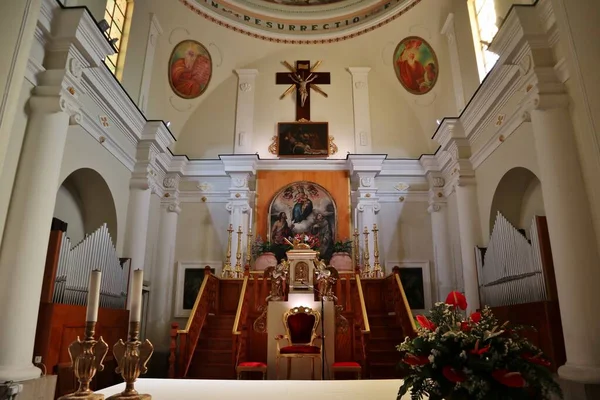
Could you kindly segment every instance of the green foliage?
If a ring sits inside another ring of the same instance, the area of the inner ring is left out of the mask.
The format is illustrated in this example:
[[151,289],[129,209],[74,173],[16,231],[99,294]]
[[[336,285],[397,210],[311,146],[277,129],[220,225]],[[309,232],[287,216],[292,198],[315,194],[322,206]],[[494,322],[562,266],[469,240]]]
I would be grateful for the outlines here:
[[261,235],[257,236],[252,245],[252,254],[255,258],[265,253],[272,252],[273,250],[273,245],[270,241],[265,242],[263,241]]
[[352,253],[353,243],[352,241],[348,239],[344,239],[343,241],[337,241],[334,243],[333,250],[334,253],[338,252],[351,254]]
[[398,393],[398,400],[411,389],[411,399],[419,400],[428,396],[430,400],[450,399],[455,400],[483,399],[490,400],[550,399],[551,393],[563,398],[558,384],[554,381],[547,361],[540,350],[518,334],[521,328],[505,325],[499,325],[491,310],[487,307],[465,319],[456,306],[437,302],[427,317],[418,316],[417,336],[413,339],[408,338],[396,348],[403,354],[403,359],[399,366],[403,373],[404,381]]

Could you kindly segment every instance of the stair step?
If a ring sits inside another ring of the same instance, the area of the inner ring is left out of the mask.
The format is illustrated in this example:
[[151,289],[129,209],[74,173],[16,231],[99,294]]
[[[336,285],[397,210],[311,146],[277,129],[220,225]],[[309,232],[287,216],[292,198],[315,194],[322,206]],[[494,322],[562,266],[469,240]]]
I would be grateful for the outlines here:
[[198,342],[197,348],[205,349],[224,350],[231,350],[233,345],[233,341],[231,337],[225,338],[216,337],[214,338],[200,338]]
[[200,365],[195,365],[188,375],[189,378],[202,379],[235,379],[235,372],[233,367],[231,364],[217,363],[207,363]]
[[232,363],[232,349],[226,350],[204,349],[199,349],[197,348],[195,352],[195,359],[198,365],[204,365],[208,363],[227,364],[227,362],[230,367]]

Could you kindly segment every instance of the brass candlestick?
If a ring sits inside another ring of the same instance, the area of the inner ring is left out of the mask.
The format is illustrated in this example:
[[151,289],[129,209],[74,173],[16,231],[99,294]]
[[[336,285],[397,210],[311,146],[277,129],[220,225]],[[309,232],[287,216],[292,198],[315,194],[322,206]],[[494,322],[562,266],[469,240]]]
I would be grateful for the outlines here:
[[231,268],[231,255],[232,235],[233,229],[232,224],[230,224],[228,230],[228,242],[226,255],[226,259],[222,273],[222,277],[225,278],[231,278],[233,274],[233,272]]
[[129,326],[128,342],[124,343],[121,338],[114,346],[113,353],[118,365],[115,372],[120,373],[126,385],[124,391],[118,394],[109,397],[107,400],[148,400],[153,397],[149,394],[139,394],[134,387],[134,383],[140,375],[147,372],[147,364],[154,350],[153,346],[147,339],[142,343],[139,339],[140,321],[130,321]]
[[359,238],[359,232],[357,228],[355,228],[354,235],[354,249],[355,255],[354,253],[355,263],[355,270],[360,269],[360,259]]
[[236,261],[234,275],[235,278],[239,278],[243,276],[243,272],[241,262],[242,252],[241,248],[242,244],[242,234],[243,234],[241,225],[238,227],[237,236]]
[[376,278],[380,278],[383,276],[383,272],[380,265],[379,260],[378,237],[378,231],[377,224],[373,224],[373,228],[372,232],[374,233],[374,264],[372,272],[373,277]]
[[75,375],[79,383],[79,386],[76,392],[60,397],[59,400],[81,399],[90,400],[104,400],[104,395],[100,394],[96,394],[90,390],[90,383],[97,371],[101,371],[105,368],[102,363],[108,351],[108,346],[101,336],[98,341],[94,340],[95,327],[96,321],[87,321],[85,328],[85,337],[82,342],[78,336],[77,340],[71,343],[68,349]]
[[251,252],[252,238],[253,236],[252,231],[249,227],[249,230],[247,236],[247,240],[246,259],[246,263],[248,266],[249,267],[251,263]]
[[365,225],[363,233],[365,237],[365,241],[364,246],[365,246],[363,259],[364,259],[363,277],[370,277],[371,273],[371,268],[369,258],[370,258],[369,253],[369,242],[368,238],[369,234],[367,227]]

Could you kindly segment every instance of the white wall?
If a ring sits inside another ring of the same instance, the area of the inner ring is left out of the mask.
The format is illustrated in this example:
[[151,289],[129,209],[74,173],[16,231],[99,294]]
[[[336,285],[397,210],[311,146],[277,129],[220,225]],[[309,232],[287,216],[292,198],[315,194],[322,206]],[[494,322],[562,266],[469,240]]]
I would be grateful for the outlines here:
[[[178,139],[173,152],[186,154],[191,157],[215,158],[219,153],[232,153],[233,147],[236,89],[236,78],[232,71],[238,68],[257,68],[254,149],[263,157],[271,157],[267,150],[278,122],[294,120],[294,105],[291,97],[279,101],[279,95],[287,88],[275,84],[275,73],[285,71],[282,61],[292,62],[297,59],[324,60],[320,70],[332,73],[332,84],[322,87],[329,95],[328,100],[316,93],[312,94],[312,121],[329,121],[330,130],[339,148],[338,158],[343,158],[348,151],[354,152],[354,142],[351,77],[346,68],[352,66],[370,66],[372,70],[369,75],[374,151],[389,153],[391,157],[414,157],[434,151],[437,146],[430,139],[440,117],[456,114],[446,40],[438,31],[452,8],[452,0],[425,0],[398,19],[374,31],[350,40],[326,45],[283,45],[248,37],[217,25],[193,13],[178,2],[148,0],[136,3],[131,30],[131,42],[138,45],[129,48],[122,83],[134,99],[138,97],[144,53],[151,13],[155,14],[164,30],[157,42],[147,116],[171,121],[171,129]],[[392,54],[398,42],[408,35],[421,35],[432,45],[437,54],[441,69],[439,79],[433,91],[423,96],[412,95],[405,91],[396,78],[392,64]],[[179,98],[171,91],[167,77],[168,58],[177,43],[188,38],[198,40],[208,48],[213,60],[213,74],[207,91],[198,99],[186,100]]]
[[54,213],[54,217],[68,223],[66,234],[70,239],[72,245],[78,243],[83,239],[85,234],[84,211],[82,201],[76,188],[71,185],[67,181],[59,187],[57,194]]
[[60,178],[60,182],[64,181],[72,172],[81,168],[89,168],[94,170],[99,173],[106,182],[109,188],[113,198],[117,216],[117,239],[116,248],[118,253],[122,254],[123,243],[126,226],[126,217],[129,195],[129,182],[131,174],[129,170],[124,166],[90,135],[79,126],[71,126],[68,132],[65,150],[61,168]]
[[546,216],[541,187],[541,182],[537,179],[534,178],[523,193],[523,198],[521,206],[521,213],[519,222],[519,226],[527,231],[528,231],[534,216]]
[[476,170],[477,189],[481,226],[481,236],[484,242],[482,245],[487,245],[490,233],[490,213],[495,192],[502,177],[511,169],[517,167],[523,167],[538,175],[538,168],[533,136],[531,129],[531,123],[524,123],[501,144],[485,161],[480,164]]

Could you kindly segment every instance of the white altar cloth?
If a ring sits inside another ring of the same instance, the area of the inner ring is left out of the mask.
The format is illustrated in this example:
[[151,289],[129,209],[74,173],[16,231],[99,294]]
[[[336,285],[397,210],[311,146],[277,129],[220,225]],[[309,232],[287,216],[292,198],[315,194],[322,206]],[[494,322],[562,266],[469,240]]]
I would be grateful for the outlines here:
[[[135,385],[138,392],[152,395],[152,400],[197,400],[201,399],[212,400],[335,400],[395,400],[402,380],[336,380],[316,381],[254,380],[200,380],[182,379],[178,380],[166,379],[139,379]],[[107,397],[120,392],[124,389],[124,384],[119,384],[97,392]],[[410,400],[410,395],[405,395],[401,400]]]

